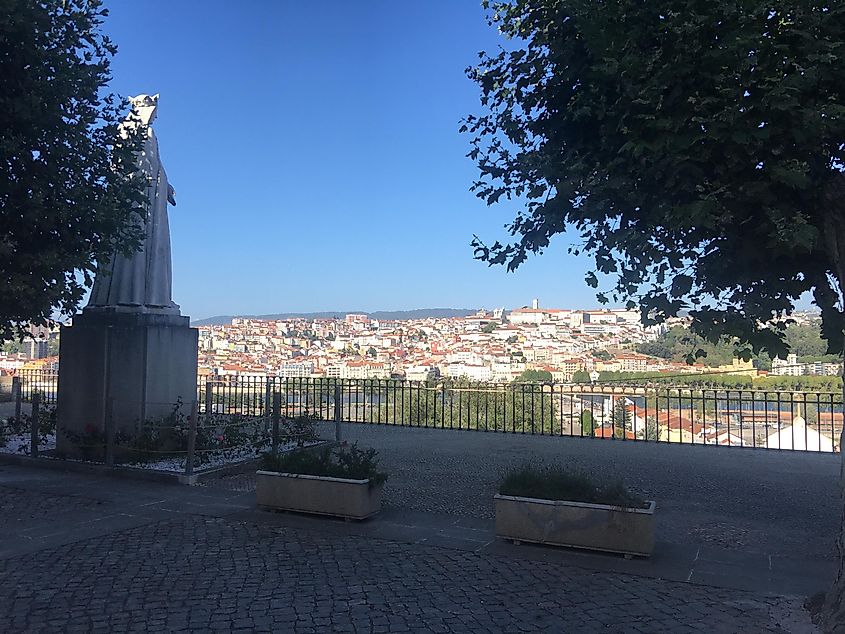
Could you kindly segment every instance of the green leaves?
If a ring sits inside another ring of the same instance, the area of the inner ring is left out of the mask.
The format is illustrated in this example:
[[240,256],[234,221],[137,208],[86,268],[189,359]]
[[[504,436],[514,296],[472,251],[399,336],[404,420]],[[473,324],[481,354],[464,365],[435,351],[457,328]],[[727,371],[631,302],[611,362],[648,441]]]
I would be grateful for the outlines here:
[[116,248],[127,250],[136,249],[142,236],[139,211],[144,184],[133,177],[134,157],[145,132],[142,128],[121,138],[116,131],[128,107],[106,92],[114,46],[99,32],[105,12],[98,0],[67,0],[61,3],[0,0],[0,209],[2,224],[0,239],[0,340],[22,333],[30,323],[48,324],[55,311],[73,315],[99,262],[107,260]]
[[770,171],[772,179],[795,189],[805,189],[811,185],[811,181],[805,169],[800,166],[789,167],[773,166]]
[[693,282],[694,281],[692,277],[687,275],[679,275],[674,276],[671,286],[671,293],[673,296],[678,298],[686,296],[692,288]]
[[585,277],[590,286],[599,287],[599,272],[609,275],[615,284],[596,295],[601,302],[636,300],[649,323],[658,323],[684,310],[692,310],[694,328],[707,335],[745,338],[755,349],[784,350],[780,330],[764,325],[793,311],[795,299],[812,289],[825,317],[824,333],[831,343],[842,341],[842,317],[830,294],[842,285],[842,267],[824,228],[827,214],[845,214],[844,197],[823,198],[840,173],[830,167],[845,162],[845,4],[809,2],[774,12],[764,0],[656,3],[628,0],[601,4],[601,11],[589,0],[511,0],[492,4],[492,24],[521,44],[514,50],[482,55],[469,76],[480,85],[486,113],[467,118],[466,129],[481,174],[473,190],[490,205],[502,200],[527,200],[525,210],[509,228],[514,241],[487,247],[476,237],[476,258],[513,269],[548,245],[551,238],[573,224],[585,238],[580,250],[595,257],[595,271]]

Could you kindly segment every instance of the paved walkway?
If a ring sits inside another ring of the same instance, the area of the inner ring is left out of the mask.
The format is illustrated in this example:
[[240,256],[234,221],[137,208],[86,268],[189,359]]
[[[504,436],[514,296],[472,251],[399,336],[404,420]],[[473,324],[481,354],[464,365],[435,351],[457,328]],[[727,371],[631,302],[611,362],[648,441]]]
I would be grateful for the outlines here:
[[[55,473],[19,467],[1,467],[0,498],[4,518],[0,533],[0,631],[100,631],[147,630],[437,632],[601,631],[606,632],[779,632],[808,631],[800,599],[584,569],[546,555],[545,549],[517,548],[478,552],[418,538],[423,527],[406,524],[407,534],[374,536],[365,532],[402,528],[401,517],[358,525],[257,511],[249,494],[117,480],[70,473],[58,480]],[[444,534],[443,528],[428,527],[429,535]]]
[[[827,540],[825,484],[835,472],[834,463],[781,454],[782,462],[750,455],[743,470],[706,448],[689,448],[707,460],[686,459],[669,470],[672,460],[653,449],[684,450],[587,441],[579,448],[556,439],[355,427],[344,431],[380,446],[391,474],[386,511],[374,521],[358,524],[257,510],[246,478],[220,482],[218,487],[186,487],[0,465],[0,631],[245,630],[283,631],[650,632],[812,632],[801,597],[825,586],[833,564],[783,550],[768,555],[730,539],[728,548],[701,537],[695,542],[661,540],[653,561],[633,560],[554,549],[511,545],[494,539],[484,497],[495,478],[478,476],[478,466],[498,470],[502,464],[534,455],[577,461],[586,447],[595,453],[590,464],[641,475],[636,486],[659,500],[671,527],[684,510],[682,499],[693,491],[733,490],[740,498],[698,507],[702,518],[714,511],[729,535],[760,506],[774,501],[775,483],[784,483],[777,508],[791,517],[772,526],[787,531],[787,538],[761,544],[789,546],[792,530],[814,531],[818,541]],[[689,485],[682,472],[704,470],[702,484]],[[803,518],[796,514],[815,504],[823,506]],[[652,482],[674,483],[674,494]],[[744,485],[732,480],[744,471]]]
[[[758,553],[776,558],[786,556],[829,564],[833,561],[838,523],[838,497],[839,455],[705,446],[685,446],[637,442],[395,427],[381,425],[345,424],[342,430],[343,439],[379,449],[381,460],[390,477],[385,493],[386,507],[486,519],[493,519],[492,499],[500,477],[508,467],[530,462],[561,463],[604,477],[620,477],[635,491],[658,502],[657,538],[664,542]],[[247,475],[223,479],[214,485],[242,491],[254,491],[254,477]],[[325,437],[334,436],[333,424],[322,430]]]

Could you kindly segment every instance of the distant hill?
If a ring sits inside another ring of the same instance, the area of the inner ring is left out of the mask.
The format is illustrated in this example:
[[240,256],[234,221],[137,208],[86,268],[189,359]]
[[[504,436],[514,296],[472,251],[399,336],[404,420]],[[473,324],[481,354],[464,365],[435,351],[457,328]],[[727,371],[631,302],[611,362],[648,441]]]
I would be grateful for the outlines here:
[[191,326],[218,325],[230,325],[233,318],[245,318],[269,320],[291,319],[298,318],[310,320],[317,319],[344,318],[347,313],[366,314],[372,319],[379,320],[404,320],[434,318],[464,317],[475,314],[478,310],[474,309],[433,308],[429,309],[418,309],[403,311],[378,311],[367,313],[360,311],[342,311],[303,313],[285,313],[261,315],[228,315],[216,316],[192,322]]

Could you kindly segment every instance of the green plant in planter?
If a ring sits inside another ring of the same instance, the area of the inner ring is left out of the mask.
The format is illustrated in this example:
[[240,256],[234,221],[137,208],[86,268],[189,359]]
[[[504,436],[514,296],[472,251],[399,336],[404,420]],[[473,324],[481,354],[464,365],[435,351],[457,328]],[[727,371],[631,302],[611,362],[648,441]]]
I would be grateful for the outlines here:
[[261,469],[269,471],[359,480],[368,479],[371,487],[384,483],[388,479],[388,474],[379,470],[378,453],[375,449],[358,449],[357,444],[333,449],[328,448],[318,451],[301,449],[276,455],[270,452],[263,454],[261,460]]
[[524,465],[507,472],[501,482],[499,488],[499,494],[508,496],[591,503],[633,508],[643,508],[647,506],[645,500],[629,491],[619,479],[599,480],[585,473],[567,469],[559,465],[541,466]]

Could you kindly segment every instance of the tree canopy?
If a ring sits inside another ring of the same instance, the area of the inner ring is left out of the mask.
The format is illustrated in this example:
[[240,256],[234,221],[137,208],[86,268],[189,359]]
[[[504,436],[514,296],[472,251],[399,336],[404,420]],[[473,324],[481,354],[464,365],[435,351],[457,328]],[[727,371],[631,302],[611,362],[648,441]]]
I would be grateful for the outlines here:
[[496,53],[480,53],[480,62],[467,73],[480,85],[484,114],[468,116],[461,130],[471,135],[471,153],[481,172],[472,189],[490,205],[506,199],[518,209],[507,244],[473,241],[478,259],[516,269],[530,254],[544,251],[556,235],[573,225],[583,239],[569,250],[594,256],[597,268],[586,279],[595,288],[606,274],[614,283],[599,294],[600,301],[622,301],[639,306],[647,323],[656,323],[687,309],[694,331],[712,340],[735,335],[753,349],[785,354],[784,327],[796,299],[809,290],[823,313],[823,332],[831,350],[842,351],[842,315],[837,306],[845,255],[845,186],[841,172],[845,148],[845,4],[809,0],[787,6],[762,0],[695,2],[690,1],[488,0],[490,20],[511,43]]
[[138,222],[144,182],[134,175],[134,156],[146,130],[118,133],[127,108],[125,102],[106,92],[115,45],[99,30],[106,14],[99,0],[66,0],[62,2],[23,0],[0,0],[0,208],[3,222],[0,237],[0,339],[24,335],[29,324],[47,325],[55,313],[72,314],[79,304],[99,262],[106,261],[118,248],[127,252],[138,247],[143,234],[142,223]]
[[[678,362],[688,361],[695,351],[702,350],[706,353],[698,362],[711,367],[730,364],[734,358],[738,342],[726,338],[714,343],[695,335],[683,326],[674,326],[654,340],[636,345],[637,352]],[[796,353],[798,363],[820,361],[834,363],[841,360],[839,355],[826,354],[827,344],[821,337],[818,323],[792,323],[785,329],[785,339],[791,352]],[[772,360],[766,353],[753,357],[754,365],[759,369],[771,370]]]
[[520,375],[517,380],[519,382],[551,382],[553,379],[552,373],[548,370],[526,369]]
[[[610,280],[610,287],[598,294],[599,300],[639,305],[645,325],[657,323],[686,310],[693,331],[712,342],[731,336],[746,344],[739,352],[744,359],[762,351],[782,357],[789,350],[784,333],[797,299],[810,291],[822,313],[822,332],[830,352],[843,352],[843,316],[841,302],[845,276],[845,3],[824,0],[784,3],[767,0],[484,0],[491,22],[510,43],[495,53],[481,53],[478,65],[467,71],[480,88],[483,114],[468,116],[461,129],[471,136],[471,156],[481,173],[472,190],[490,205],[506,200],[517,209],[505,244],[473,239],[477,259],[515,269],[531,254],[542,253],[556,236],[573,226],[582,238],[569,251],[593,255],[597,269],[586,276],[593,288]],[[842,470],[843,529],[838,540],[840,571],[825,604],[825,628],[845,632],[845,453]]]

